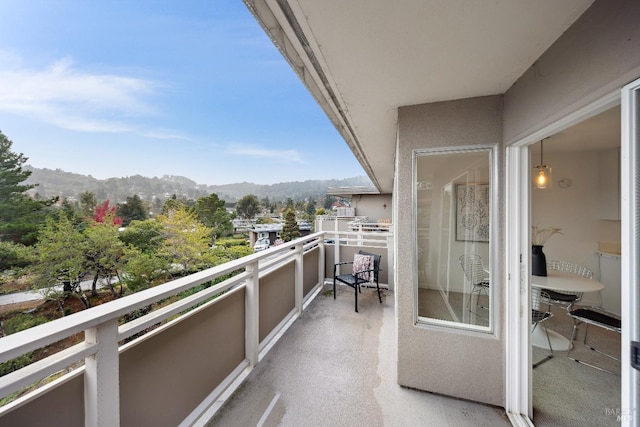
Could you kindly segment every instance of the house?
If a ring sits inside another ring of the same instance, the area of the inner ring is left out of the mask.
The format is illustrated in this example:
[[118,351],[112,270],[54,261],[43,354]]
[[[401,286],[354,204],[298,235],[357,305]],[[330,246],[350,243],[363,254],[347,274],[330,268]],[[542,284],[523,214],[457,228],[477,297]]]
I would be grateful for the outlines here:
[[[592,263],[597,253],[620,253],[620,297],[605,295],[611,308],[618,302],[622,321],[619,402],[603,409],[599,400],[585,403],[627,426],[640,425],[640,375],[636,368],[640,333],[639,249],[640,117],[640,3],[632,0],[499,0],[491,2],[413,0],[383,1],[244,0],[246,4],[353,151],[379,193],[391,195],[391,236],[372,249],[384,252],[381,282],[387,283],[395,312],[387,318],[393,325],[395,340],[383,343],[396,357],[397,382],[408,390],[421,390],[503,408],[513,425],[530,426],[535,420],[532,402],[531,287],[531,227],[536,221],[568,231],[544,243],[547,254]],[[193,425],[215,407],[221,394],[256,366],[282,332],[321,290],[336,261],[344,260],[360,249],[372,250],[363,243],[325,245],[323,231],[272,250],[275,260],[261,252],[115,301],[110,306],[57,320],[0,339],[2,362],[84,330],[86,340],[55,358],[2,378],[3,396],[81,359],[86,363],[33,394],[0,409],[0,423],[22,425],[49,423],[64,425]],[[119,315],[142,308],[199,284],[220,278],[225,280],[188,298],[199,307],[192,309],[183,301],[120,326]],[[467,254],[481,258],[487,271],[487,294],[474,293],[460,266]],[[553,187],[534,191],[532,177],[538,166],[551,166]],[[163,326],[121,347],[118,343],[158,323]],[[303,385],[313,377],[308,370],[294,381]],[[85,402],[56,412],[59,402]],[[417,412],[419,404],[402,406],[404,413]],[[269,396],[263,406],[283,407]],[[318,397],[312,389],[303,411]],[[174,314],[186,311],[186,317],[173,320]]]
[[[621,246],[622,356],[621,411],[639,422],[639,372],[630,366],[631,343],[640,339],[638,287],[637,178],[638,162],[638,93],[640,73],[640,2],[621,0],[454,2],[415,1],[315,2],[306,0],[244,1],[340,133],[381,194],[391,194],[396,247],[395,280],[397,326],[398,382],[405,386],[504,407],[514,424],[526,424],[532,416],[528,310],[530,290],[530,226],[534,215],[542,221],[559,221],[570,230],[574,240],[555,238],[548,243],[550,254],[592,263],[600,249],[597,242]],[[490,310],[486,322],[444,320],[418,312],[422,292],[434,291],[449,274],[462,275],[456,258],[467,251],[482,255],[491,276]],[[531,188],[531,167],[536,165],[543,140],[549,164],[556,163],[555,192],[537,193]],[[611,221],[595,213],[596,205],[610,206],[619,215]],[[561,142],[566,133],[573,133],[572,154]],[[598,125],[607,117],[616,125],[607,131]],[[568,202],[581,197],[580,208]],[[611,168],[602,167],[608,154]],[[469,197],[476,200],[471,208],[466,203]],[[605,187],[599,194],[589,190]],[[605,137],[593,142],[596,133]]]
[[[254,246],[257,241],[263,239],[269,239],[270,245],[274,245],[280,238],[280,234],[282,230],[283,224],[279,223],[269,223],[265,224],[256,224],[252,227],[248,229],[250,246]],[[311,232],[311,228],[309,224],[305,222],[299,222],[298,224],[301,236],[308,236]]]

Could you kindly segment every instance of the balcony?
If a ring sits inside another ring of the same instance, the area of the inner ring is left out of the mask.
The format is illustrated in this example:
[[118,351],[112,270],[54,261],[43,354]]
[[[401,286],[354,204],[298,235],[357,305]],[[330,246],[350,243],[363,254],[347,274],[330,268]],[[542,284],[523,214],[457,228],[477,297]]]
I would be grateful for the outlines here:
[[[509,425],[503,410],[403,388],[395,382],[395,321],[392,284],[386,290],[382,306],[373,291],[363,290],[359,315],[353,311],[353,291],[339,288],[335,302],[325,279],[331,276],[334,260],[349,260],[359,248],[383,255],[383,283],[392,282],[392,234],[378,232],[359,236],[354,245],[325,245],[324,240],[348,241],[348,232],[318,233],[241,259],[0,339],[0,361],[4,362],[77,333],[84,333],[84,341],[0,379],[0,396],[7,396],[47,377],[56,379],[0,408],[0,425],[137,425],[266,425],[389,424]],[[231,273],[235,274],[219,283],[127,323],[120,323],[123,315]]]

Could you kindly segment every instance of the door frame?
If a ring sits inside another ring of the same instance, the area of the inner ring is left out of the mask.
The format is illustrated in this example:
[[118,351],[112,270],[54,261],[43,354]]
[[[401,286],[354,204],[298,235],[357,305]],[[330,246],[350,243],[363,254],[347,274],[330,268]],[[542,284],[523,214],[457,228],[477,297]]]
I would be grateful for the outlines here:
[[640,254],[640,198],[638,194],[640,190],[640,151],[638,146],[640,142],[640,78],[623,87],[621,93],[621,251],[621,311],[622,323],[621,346],[621,403],[620,410],[622,426],[640,425],[640,393],[637,389],[640,385],[640,371],[631,367],[631,341],[640,341],[640,315],[637,311],[640,306],[639,272],[640,263],[635,262]]
[[[514,141],[506,146],[506,181],[505,185],[506,237],[505,282],[507,286],[506,292],[505,325],[506,367],[506,394],[505,409],[513,425],[524,426],[531,426],[533,414],[532,397],[532,373],[530,335],[530,264],[531,236],[530,205],[531,191],[529,145],[534,143],[620,104],[621,100],[621,89],[616,89],[593,102],[548,124],[526,136]],[[629,259],[630,252],[625,256],[625,246],[622,242],[623,280],[624,284],[624,260]],[[629,315],[623,308],[622,316]],[[623,215],[622,223],[626,222]],[[621,146],[625,141],[623,136]]]

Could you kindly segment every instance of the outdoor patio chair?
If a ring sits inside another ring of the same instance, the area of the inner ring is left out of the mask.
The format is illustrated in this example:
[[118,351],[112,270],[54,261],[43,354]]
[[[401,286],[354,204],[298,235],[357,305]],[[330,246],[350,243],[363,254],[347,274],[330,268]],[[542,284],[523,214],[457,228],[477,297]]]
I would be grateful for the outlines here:
[[533,364],[533,369],[544,362],[550,359],[554,356],[551,342],[547,328],[544,322],[545,322],[554,316],[553,315],[550,310],[550,305],[549,298],[545,290],[535,287],[531,287],[531,319],[532,327],[531,331],[532,333],[540,323],[545,330],[545,331],[550,353],[544,358]]
[[[574,304],[582,299],[582,293],[576,293],[546,289],[545,291],[549,298],[551,304],[564,308],[565,310],[569,312]],[[547,261],[547,269],[571,273],[591,279],[593,278],[593,272],[589,269],[580,265],[566,261],[555,260]]]
[[[574,326],[571,341],[575,339],[578,326],[583,323],[585,324],[585,333],[583,343],[585,347],[595,352],[603,355],[613,360],[620,361],[620,359],[603,351],[597,349],[587,344],[587,340],[589,324],[603,329],[621,334],[621,321],[620,317],[613,313],[608,312],[598,307],[591,307],[589,308],[582,308],[574,310],[568,313],[574,322]],[[577,359],[570,356],[571,348],[567,355],[568,358],[577,362],[591,367],[600,370],[616,375],[616,373],[598,366]]]
[[[466,278],[472,287],[469,299],[467,302],[467,310],[471,311],[470,306],[471,300],[474,293],[477,293],[478,298],[476,301],[476,306],[483,292],[489,298],[489,288],[490,286],[489,271],[484,267],[482,259],[479,255],[473,254],[464,254],[459,257],[459,263],[464,273]],[[488,309],[487,307],[481,306],[479,308]]]
[[[355,311],[358,312],[358,293],[361,293],[361,287],[368,284],[376,287],[380,303],[382,302],[379,284],[379,276],[381,255],[366,252],[361,250],[356,254],[354,254],[354,260],[334,264],[333,297],[336,298],[336,283],[340,282],[354,288],[355,298]],[[338,266],[352,264],[352,269],[351,273],[337,275]]]

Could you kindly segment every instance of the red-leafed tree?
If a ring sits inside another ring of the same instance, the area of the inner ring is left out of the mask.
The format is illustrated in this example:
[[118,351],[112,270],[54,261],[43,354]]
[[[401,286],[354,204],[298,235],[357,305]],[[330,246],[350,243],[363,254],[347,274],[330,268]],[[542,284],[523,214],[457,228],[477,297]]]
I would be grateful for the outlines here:
[[112,221],[113,225],[122,225],[123,220],[115,214],[116,210],[116,206],[109,206],[109,200],[106,200],[105,202],[97,206],[96,206],[93,220],[99,223],[104,223],[106,219],[106,221]]

